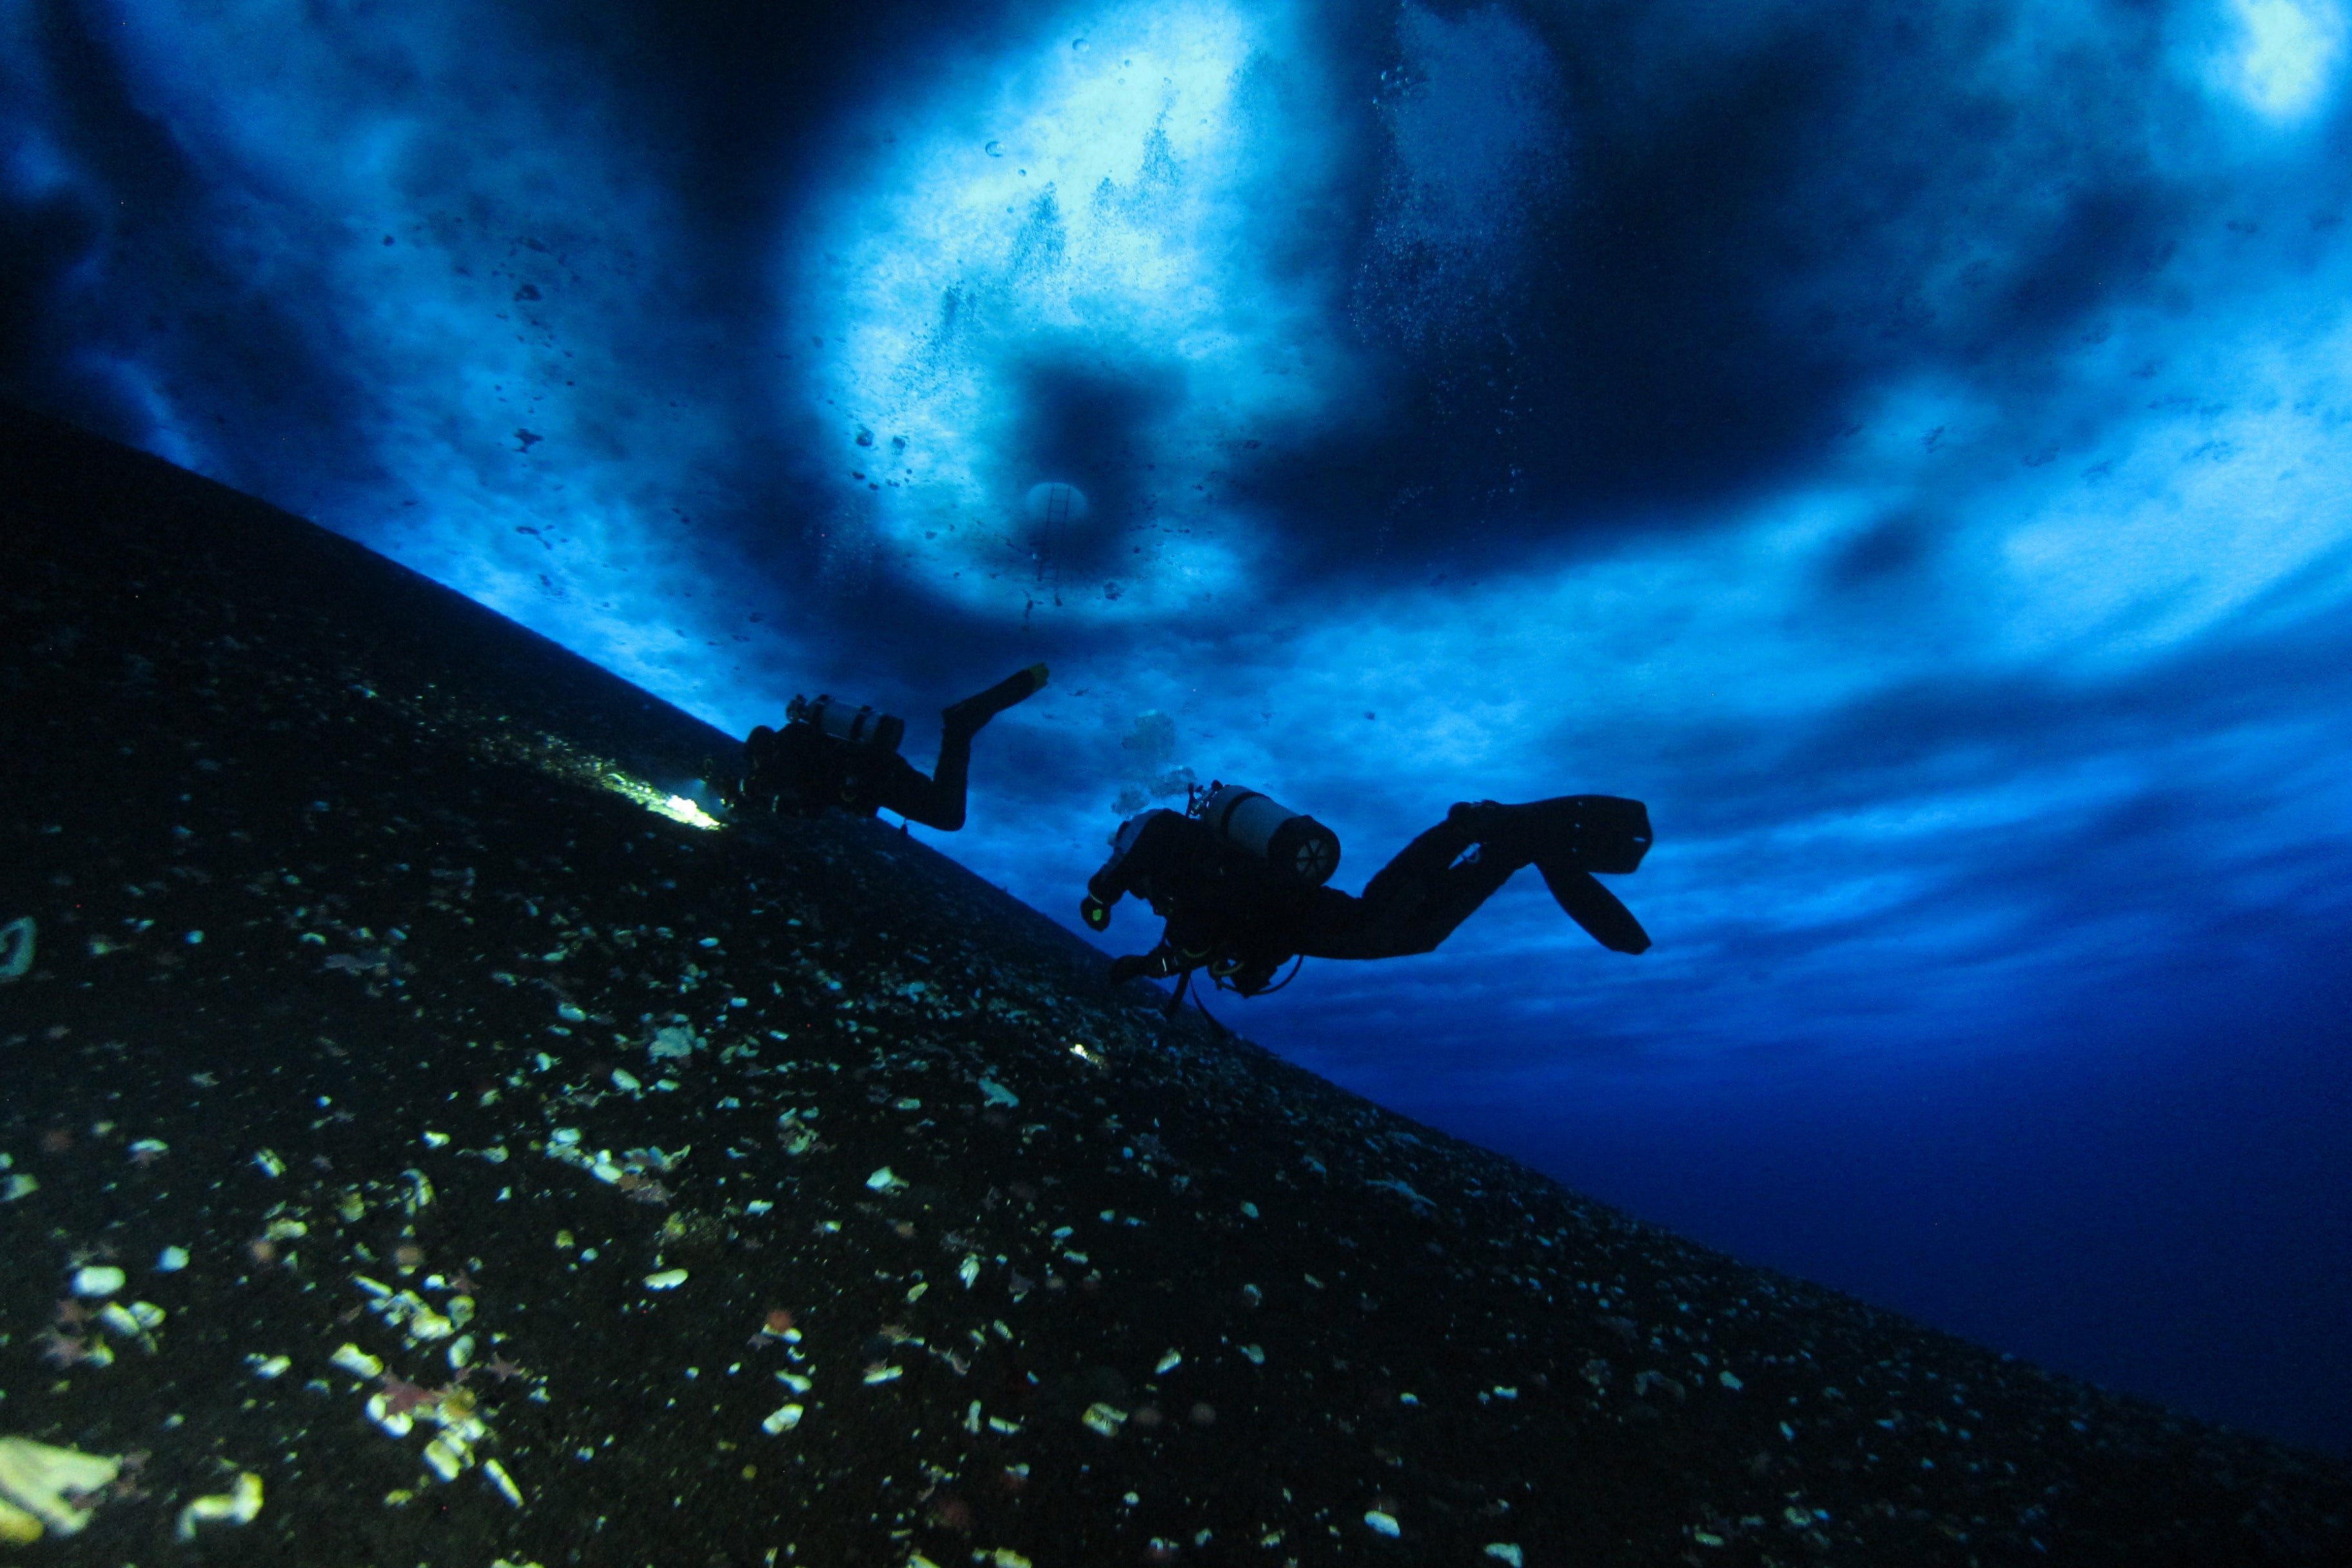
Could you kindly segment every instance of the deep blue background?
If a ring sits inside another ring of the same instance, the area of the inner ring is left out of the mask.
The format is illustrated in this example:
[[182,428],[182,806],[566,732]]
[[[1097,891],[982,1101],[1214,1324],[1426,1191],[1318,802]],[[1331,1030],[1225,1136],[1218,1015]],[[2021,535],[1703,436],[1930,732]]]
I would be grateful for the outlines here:
[[[797,691],[836,690],[907,715],[922,762],[942,702],[1039,657],[1055,683],[982,737],[971,826],[946,848],[1064,918],[1119,814],[1211,776],[1249,781],[1339,830],[1349,889],[1453,800],[1603,790],[1650,801],[1661,845],[1622,892],[1659,941],[1637,961],[1594,949],[1531,886],[1509,888],[1437,955],[1375,966],[1312,965],[1291,992],[1223,1013],[1298,1060],[1745,1258],[1811,1275],[2049,1364],[2281,1436],[2352,1451],[2347,916],[2352,906],[2352,255],[2340,0],[2115,5],[1307,4],[1296,0],[842,6],[0,0],[0,388],[303,512],[450,583],[740,733]],[[1063,520],[1035,503],[1055,483],[1084,498]]]

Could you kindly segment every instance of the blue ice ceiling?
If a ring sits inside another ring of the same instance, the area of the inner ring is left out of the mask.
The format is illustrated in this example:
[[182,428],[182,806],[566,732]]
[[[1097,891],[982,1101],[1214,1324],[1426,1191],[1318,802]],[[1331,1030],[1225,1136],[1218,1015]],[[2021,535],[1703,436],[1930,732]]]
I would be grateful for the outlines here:
[[[10,392],[312,516],[464,590],[739,733],[799,690],[850,693],[909,715],[920,762],[940,703],[1038,657],[1055,684],[982,737],[971,827],[942,847],[1065,917],[1116,816],[1195,776],[1246,779],[1339,828],[1351,889],[1452,800],[1605,789],[1650,801],[1662,846],[1623,891],[1659,942],[1638,962],[1593,949],[1532,886],[1507,890],[1439,955],[1378,966],[1320,965],[1241,1026],[1395,1105],[1477,1129],[1716,1239],[1931,1312],[1860,1248],[1811,1244],[1560,1142],[1595,1114],[1634,1118],[1667,1163],[1692,1104],[1841,1102],[1959,1141],[1909,1074],[2161,1058],[2280,1073],[2280,1136],[2341,1172],[2326,1058],[2340,1045],[2352,812],[2352,352],[2343,8],[2334,0],[2035,5],[1155,4],[765,7],[18,2],[0,8],[1,373]],[[2216,1167],[2210,1179],[2313,1238],[2346,1206]],[[1950,1310],[1954,1327],[2031,1338],[2049,1325]],[[2183,1218],[2163,1245],[2226,1247]]]

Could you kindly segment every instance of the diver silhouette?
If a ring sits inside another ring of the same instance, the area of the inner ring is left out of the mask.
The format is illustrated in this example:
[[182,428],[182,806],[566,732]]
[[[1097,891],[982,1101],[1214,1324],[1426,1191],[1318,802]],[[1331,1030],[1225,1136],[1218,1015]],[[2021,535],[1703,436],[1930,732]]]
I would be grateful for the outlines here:
[[1167,924],[1152,952],[1114,960],[1111,981],[1183,975],[1202,968],[1220,984],[1250,997],[1276,988],[1274,973],[1295,958],[1377,959],[1432,952],[1518,869],[1532,863],[1564,911],[1604,947],[1640,954],[1651,942],[1631,912],[1592,876],[1635,871],[1653,840],[1646,807],[1639,801],[1600,795],[1566,796],[1520,805],[1477,802],[1454,805],[1445,820],[1414,838],[1354,897],[1324,885],[1339,862],[1339,843],[1328,828],[1254,792],[1219,784],[1194,796],[1184,812],[1158,809],[1127,820],[1112,838],[1113,855],[1089,880],[1080,913],[1090,929],[1103,931],[1121,896],[1139,894]]
[[1047,684],[1047,667],[1040,662],[943,710],[940,749],[932,773],[927,778],[898,753],[905,721],[866,707],[853,708],[829,696],[792,700],[782,730],[757,726],[746,741],[743,773],[731,804],[761,806],[782,814],[814,816],[831,809],[867,816],[883,807],[939,830],[956,831],[965,824],[967,780],[972,739],[995,715],[1027,699]]

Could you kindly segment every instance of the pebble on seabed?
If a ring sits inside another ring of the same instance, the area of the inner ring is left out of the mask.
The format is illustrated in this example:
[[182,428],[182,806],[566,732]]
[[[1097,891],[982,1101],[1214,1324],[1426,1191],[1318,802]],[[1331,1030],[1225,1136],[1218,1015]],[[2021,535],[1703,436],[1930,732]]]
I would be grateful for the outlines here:
[[80,1268],[72,1277],[71,1289],[74,1295],[87,1299],[110,1297],[121,1289],[127,1282],[127,1276],[121,1268],[110,1266],[93,1266]]
[[44,1526],[60,1535],[76,1534],[88,1524],[93,1509],[79,1505],[80,1500],[97,1495],[115,1480],[121,1467],[121,1459],[12,1436],[0,1438],[0,1499],[8,1508],[0,1523],[7,1538],[27,1541],[38,1538]]
[[201,1523],[247,1524],[258,1515],[263,1503],[263,1486],[260,1477],[251,1472],[240,1472],[227,1493],[199,1496],[184,1506],[177,1518],[176,1533],[183,1542],[194,1539]]

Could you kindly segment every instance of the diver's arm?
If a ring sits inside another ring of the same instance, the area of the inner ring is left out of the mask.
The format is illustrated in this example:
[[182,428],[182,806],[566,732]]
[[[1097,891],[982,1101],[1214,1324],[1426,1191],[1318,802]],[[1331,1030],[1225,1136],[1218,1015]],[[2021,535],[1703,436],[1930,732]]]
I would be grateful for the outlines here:
[[1080,905],[1080,915],[1089,930],[1099,931],[1108,927],[1111,910],[1126,894],[1147,889],[1156,874],[1166,868],[1183,845],[1182,828],[1187,820],[1179,814],[1157,808],[1129,820],[1114,838],[1113,854],[1088,880],[1087,893]]
[[1126,889],[1110,872],[1111,868],[1107,867],[1089,879],[1087,891],[1079,907],[1082,920],[1089,930],[1099,931],[1106,930],[1110,922],[1112,908],[1124,897]]
[[1138,978],[1168,979],[1192,966],[1174,947],[1163,941],[1146,954],[1120,956],[1113,961],[1110,971],[1111,984],[1118,984]]

